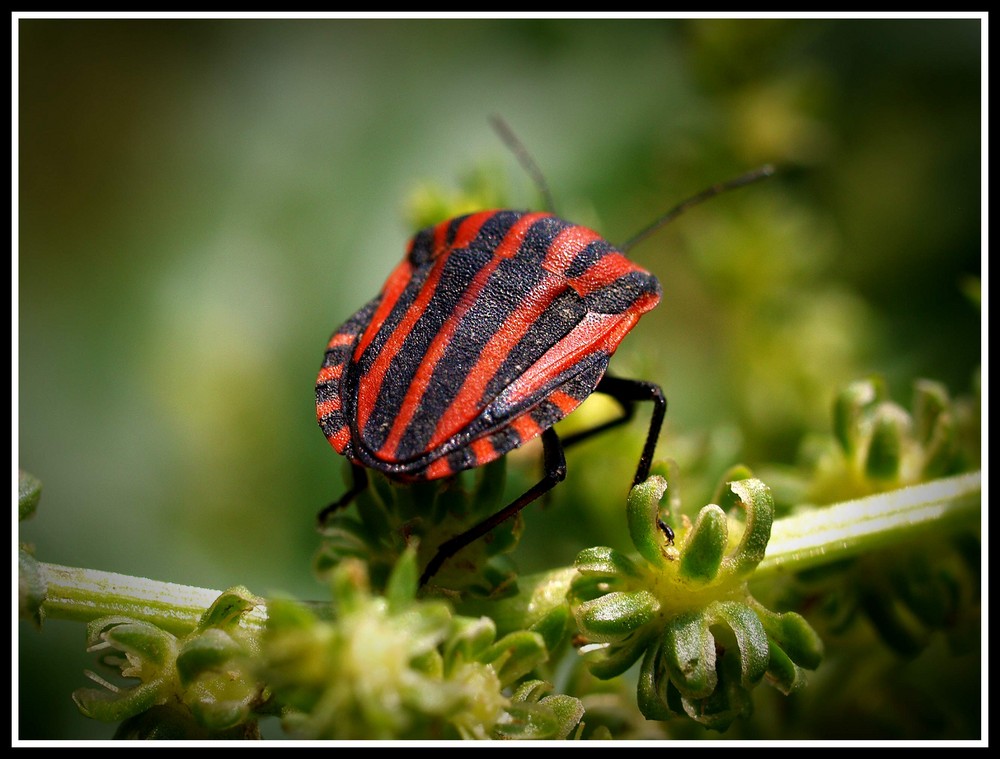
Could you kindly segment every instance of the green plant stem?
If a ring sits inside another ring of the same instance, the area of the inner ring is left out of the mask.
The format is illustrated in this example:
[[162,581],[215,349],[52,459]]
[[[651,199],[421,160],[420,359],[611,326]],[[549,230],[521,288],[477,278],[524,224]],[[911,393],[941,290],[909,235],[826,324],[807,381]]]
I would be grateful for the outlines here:
[[[921,534],[940,535],[978,523],[981,510],[981,472],[974,472],[795,514],[775,521],[764,559],[754,572],[754,580],[805,569],[914,539]],[[177,635],[193,631],[201,615],[219,595],[221,591],[174,584],[88,569],[80,569],[41,563],[37,564],[45,585],[42,610],[45,617],[85,622],[107,615],[120,615],[150,622]],[[462,613],[490,615],[501,631],[528,628],[563,602],[576,571],[570,566],[519,578],[520,594],[498,602],[474,601],[462,606]],[[258,607],[245,617],[244,624],[260,627],[266,618],[266,610]]]
[[[221,594],[221,591],[176,584],[89,569],[74,568],[40,562],[39,569],[45,584],[45,592],[42,608],[45,617],[86,622],[105,616],[123,616],[151,623],[176,635],[184,635],[194,630],[201,616]],[[243,623],[261,628],[267,616],[263,608],[256,608],[246,615]]]
[[821,508],[809,509],[776,521],[773,526],[765,557],[753,574],[754,580],[801,570],[854,557],[867,552],[909,541],[921,535],[940,536],[979,523],[981,511],[981,472],[977,471],[878,494]]

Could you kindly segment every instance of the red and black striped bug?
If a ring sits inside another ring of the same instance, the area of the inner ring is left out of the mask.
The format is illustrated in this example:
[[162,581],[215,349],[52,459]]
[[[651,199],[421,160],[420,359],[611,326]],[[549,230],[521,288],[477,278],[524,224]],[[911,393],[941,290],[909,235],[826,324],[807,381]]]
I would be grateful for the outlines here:
[[[666,399],[658,384],[606,375],[610,357],[641,316],[659,304],[662,290],[656,277],[627,259],[623,252],[694,203],[771,174],[769,166],[703,192],[677,206],[618,250],[593,230],[542,212],[491,210],[453,218],[419,232],[411,239],[405,258],[390,275],[381,292],[332,335],[315,385],[318,423],[331,445],[352,463],[353,485],[346,494],[319,514],[320,523],[367,487],[367,467],[399,481],[436,480],[485,464],[541,435],[545,473],[539,482],[501,511],[441,544],[421,576],[422,585],[456,552],[514,515],[566,477],[565,447],[632,419],[635,402],[650,401],[654,410],[632,485],[646,480],[666,410]],[[622,406],[620,416],[561,440],[552,427],[594,392],[609,394]],[[503,122],[493,122],[548,199],[547,187],[534,162]]]

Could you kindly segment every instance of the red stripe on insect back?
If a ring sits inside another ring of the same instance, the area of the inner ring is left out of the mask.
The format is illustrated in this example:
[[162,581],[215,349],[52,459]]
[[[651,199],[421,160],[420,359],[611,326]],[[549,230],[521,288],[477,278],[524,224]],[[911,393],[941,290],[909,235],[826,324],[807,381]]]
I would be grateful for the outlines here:
[[327,437],[328,441],[331,445],[338,453],[343,454],[350,441],[350,429],[345,425],[340,428],[336,433]]
[[383,288],[382,295],[379,305],[354,351],[353,360],[357,362],[390,313],[413,276],[413,267],[408,259],[404,259],[393,271]]
[[342,406],[341,401],[338,396],[316,404],[317,419],[321,420],[331,413],[341,410]]
[[[436,262],[427,278],[420,288],[419,294],[386,342],[370,370],[362,376],[359,384],[357,410],[357,429],[364,429],[378,400],[383,381],[389,365],[433,297],[442,272],[444,263],[454,249],[467,246],[477,235],[484,222],[493,216],[493,212],[482,212],[471,215],[464,220],[457,231],[453,248],[444,248],[436,257]],[[385,288],[385,294],[375,315],[372,319],[354,354],[354,360],[357,362],[384,322],[412,277],[412,264],[406,260],[397,267]],[[396,277],[401,270],[406,272],[405,279],[402,275],[397,282]],[[449,223],[445,221],[439,228]]]
[[[448,255],[440,257],[438,265],[434,266],[420,290],[418,295],[399,324],[386,341],[369,371],[360,378],[358,394],[357,413],[357,429],[364,429],[375,405],[378,401],[381,387],[389,365],[433,297],[443,269],[443,264]],[[368,334],[377,332],[378,326],[374,319],[364,337],[370,339]],[[355,351],[356,361],[361,352]]]
[[548,400],[557,406],[563,417],[564,417],[574,410],[582,401],[569,395],[562,391],[557,391],[548,396]]
[[577,364],[582,358],[600,351],[611,355],[638,320],[640,313],[612,314],[589,313],[580,323],[549,350],[542,359],[530,367],[504,391],[505,403],[514,406],[533,397],[553,379]]
[[458,432],[480,413],[479,404],[488,385],[510,353],[560,293],[565,290],[564,281],[556,277],[551,277],[530,291],[526,299],[507,319],[493,335],[484,347],[477,362],[468,371],[462,386],[452,402],[439,420],[430,443],[430,448],[437,448]]
[[492,444],[488,438],[484,437],[471,442],[470,447],[477,461],[477,465],[481,466],[498,457],[499,455],[495,450]]
[[327,346],[327,350],[335,349],[335,348],[351,344],[354,340],[356,336],[348,332],[337,332],[332,335]]
[[449,219],[438,224],[434,230],[432,245],[432,257],[436,257],[445,252],[448,246],[447,241],[448,235],[448,231],[453,221]]
[[603,239],[594,231],[582,226],[576,225],[566,228],[553,239],[546,252],[546,256],[541,265],[546,270],[560,276],[565,276],[567,270],[576,256],[591,243]]
[[643,293],[634,303],[633,310],[636,314],[636,321],[638,316],[647,312],[656,307],[660,301],[660,297],[659,293]]
[[600,289],[634,271],[646,272],[618,252],[612,252],[604,255],[596,261],[580,276],[572,279],[570,283],[582,297]]
[[451,466],[446,457],[441,457],[430,464],[427,468],[424,477],[429,480],[439,479],[454,474],[454,471]]
[[470,309],[476,302],[492,274],[503,259],[513,257],[518,251],[527,231],[536,220],[545,214],[536,213],[523,216],[514,224],[496,247],[489,263],[478,271],[464,292],[459,303],[437,333],[427,350],[401,404],[390,432],[377,455],[385,460],[394,460],[396,451],[408,426],[420,407],[420,403],[437,366],[444,354],[455,332]]
[[[450,247],[450,250],[465,248],[475,239],[484,223],[495,215],[497,211],[484,211],[469,215],[460,225]],[[449,222],[444,222],[440,227]]]
[[338,379],[342,376],[344,365],[342,364],[336,364],[334,365],[322,367],[317,377],[316,385]]
[[523,443],[533,438],[543,431],[540,426],[527,412],[511,421],[510,425],[518,435]]

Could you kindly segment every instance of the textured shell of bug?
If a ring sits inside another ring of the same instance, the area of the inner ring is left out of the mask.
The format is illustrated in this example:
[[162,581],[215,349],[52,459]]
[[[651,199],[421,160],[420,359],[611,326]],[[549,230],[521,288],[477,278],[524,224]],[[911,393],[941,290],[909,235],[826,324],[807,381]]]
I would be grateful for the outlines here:
[[317,420],[332,447],[352,461],[401,480],[436,479],[487,463],[532,439],[576,408],[596,387],[618,345],[643,314],[656,306],[662,293],[657,278],[630,261],[594,231],[547,214],[504,210],[482,212],[448,220],[420,232],[412,239],[406,256],[392,273],[378,296],[350,318],[330,339],[316,385]]

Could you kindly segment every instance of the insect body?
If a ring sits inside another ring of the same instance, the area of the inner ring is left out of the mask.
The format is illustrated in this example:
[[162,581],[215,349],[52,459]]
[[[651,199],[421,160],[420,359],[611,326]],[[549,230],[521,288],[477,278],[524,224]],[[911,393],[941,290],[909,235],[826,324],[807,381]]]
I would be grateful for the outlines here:
[[[411,241],[406,257],[391,274],[380,294],[349,319],[330,339],[316,385],[317,419],[330,444],[354,464],[354,488],[320,517],[346,503],[365,486],[364,468],[372,468],[400,481],[439,479],[482,465],[542,435],[546,473],[541,482],[494,517],[443,544],[423,574],[425,582],[449,556],[525,506],[565,477],[563,446],[630,419],[634,400],[653,400],[657,405],[635,481],[645,480],[666,407],[658,386],[606,376],[609,358],[643,314],[656,306],[662,293],[657,278],[630,261],[595,232],[545,213],[497,210],[457,217],[419,232]],[[623,416],[560,441],[551,427],[596,390],[614,395],[624,408]]]

